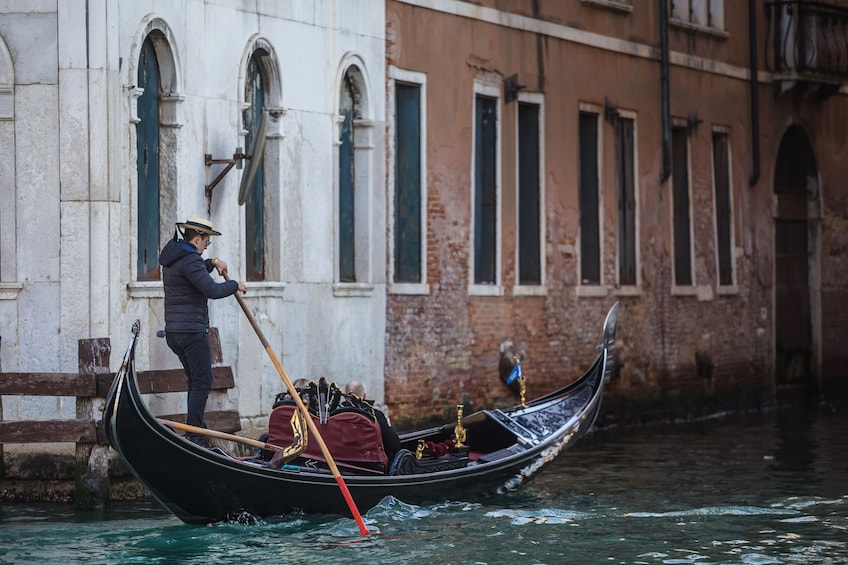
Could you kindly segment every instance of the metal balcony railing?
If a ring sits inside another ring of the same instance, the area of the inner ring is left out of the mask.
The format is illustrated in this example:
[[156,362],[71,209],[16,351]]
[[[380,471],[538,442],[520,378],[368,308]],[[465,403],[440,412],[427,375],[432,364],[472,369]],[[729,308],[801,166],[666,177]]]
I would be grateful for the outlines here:
[[768,25],[767,30],[766,65],[769,70],[786,78],[813,82],[840,83],[848,80],[848,8],[824,3],[799,0],[778,0],[766,4]]

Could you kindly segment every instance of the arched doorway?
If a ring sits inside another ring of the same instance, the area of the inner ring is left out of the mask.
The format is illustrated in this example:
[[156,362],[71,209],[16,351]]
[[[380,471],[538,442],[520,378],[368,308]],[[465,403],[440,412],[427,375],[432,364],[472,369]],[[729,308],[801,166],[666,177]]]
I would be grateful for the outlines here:
[[818,263],[817,252],[819,194],[818,172],[814,151],[808,136],[800,126],[791,126],[784,134],[778,152],[775,170],[774,193],[776,202],[775,215],[775,376],[778,389],[802,387],[812,390],[817,388],[816,370],[817,358],[815,345],[817,341],[814,331],[818,299],[818,290],[815,275]]

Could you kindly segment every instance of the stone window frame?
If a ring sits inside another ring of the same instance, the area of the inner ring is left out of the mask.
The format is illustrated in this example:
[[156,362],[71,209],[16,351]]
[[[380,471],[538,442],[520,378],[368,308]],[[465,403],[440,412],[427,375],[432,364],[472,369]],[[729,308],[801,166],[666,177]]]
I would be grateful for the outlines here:
[[[469,214],[470,218],[468,240],[469,244],[468,263],[468,294],[474,296],[499,296],[503,294],[503,286],[501,281],[502,257],[501,245],[502,241],[502,183],[502,132],[503,108],[502,85],[492,83],[490,76],[482,79],[475,79],[472,94],[472,118],[471,122],[472,140],[470,155],[470,202]],[[475,186],[476,170],[476,135],[477,123],[476,106],[478,95],[495,100],[496,110],[496,150],[495,165],[496,183],[495,192],[496,196],[495,263],[495,280],[493,284],[481,284],[475,283],[475,259],[474,255],[475,243],[475,223],[474,204],[477,187]]]
[[[606,296],[608,292],[604,266],[605,239],[604,204],[604,184],[605,180],[604,169],[604,144],[603,107],[596,104],[581,102],[578,106],[578,120],[581,114],[592,115],[595,121],[596,137],[595,159],[597,170],[597,196],[598,211],[597,223],[598,231],[597,236],[598,240],[596,253],[598,257],[599,280],[595,283],[583,280],[582,272],[583,262],[583,238],[582,231],[578,233],[576,251],[578,259],[577,266],[579,274],[578,280],[577,293],[579,297],[592,296]],[[580,182],[580,162],[582,161],[578,147],[578,169],[577,173],[578,183]],[[578,138],[581,131],[578,121]],[[577,222],[579,232],[581,223]],[[581,205],[580,214],[584,212]],[[578,139],[578,146],[582,141]]]
[[[17,281],[17,267],[16,192],[16,170],[14,158],[8,158],[0,171],[0,300],[15,300],[23,285]],[[0,36],[0,155],[14,155],[16,139],[15,132],[14,99],[15,91],[14,64],[9,50],[2,36]]]
[[[640,200],[639,143],[639,124],[637,111],[618,109],[618,119],[628,120],[632,122],[633,132],[632,154],[633,168],[632,174],[633,178],[634,222],[633,228],[634,246],[635,280],[634,284],[622,284],[621,265],[622,261],[620,240],[621,236],[618,224],[618,219],[616,220],[615,243],[616,254],[615,263],[615,287],[614,294],[618,296],[637,296],[641,294],[641,264],[640,241],[640,209],[639,204]],[[619,188],[616,183],[616,205],[618,210]]]
[[[712,129],[711,158],[713,169],[712,181],[713,185],[713,200],[715,229],[716,275],[717,295],[737,295],[739,291],[737,284],[738,278],[738,270],[736,266],[737,253],[735,227],[735,195],[733,179],[733,163],[732,130],[729,126],[721,125],[714,125]],[[729,217],[726,221],[729,231],[729,239],[727,252],[729,256],[729,264],[731,279],[731,284],[722,284],[721,279],[719,232],[720,219],[718,213],[718,195],[716,179],[716,145],[715,140],[718,135],[726,137],[727,185],[727,194],[729,213]]]
[[[342,57],[333,85],[332,111],[333,135],[332,143],[334,224],[336,236],[333,242],[334,254],[333,294],[338,297],[369,297],[374,294],[376,276],[373,256],[377,238],[384,237],[384,232],[377,233],[376,228],[384,224],[374,219],[375,177],[376,173],[374,159],[375,152],[376,122],[374,105],[367,65],[360,55],[350,52]],[[339,219],[339,189],[340,175],[339,166],[340,134],[344,118],[339,112],[342,88],[347,76],[356,92],[353,130],[355,185],[360,190],[355,190],[354,212],[355,246],[356,251],[354,267],[357,279],[353,282],[341,282],[338,233]]]
[[[267,114],[267,125],[262,164],[265,182],[264,213],[266,218],[284,218],[282,206],[285,184],[282,172],[281,145],[285,137],[283,129],[283,119],[286,113],[282,103],[283,92],[279,58],[270,40],[257,33],[249,39],[242,53],[237,83],[239,135],[241,139],[241,146],[248,152],[245,142],[248,133],[244,126],[244,116],[250,105],[245,101],[247,72],[251,58],[257,54],[265,82],[265,107]],[[265,223],[264,229],[265,275],[264,280],[247,282],[253,296],[271,296],[280,295],[284,289],[281,283],[283,279],[283,253],[286,248],[286,234],[282,222],[272,222]],[[239,211],[242,235],[246,233],[245,211],[243,205]],[[241,263],[246,264],[246,245],[240,245]],[[280,188],[277,192],[268,189],[276,186]],[[246,174],[248,167],[243,167],[241,174]]]
[[427,156],[427,73],[409,71],[390,65],[387,101],[389,110],[387,122],[388,140],[394,140],[396,128],[395,117],[395,86],[397,82],[418,86],[420,96],[420,155],[421,177],[420,182],[421,204],[421,281],[417,283],[394,283],[395,266],[394,232],[395,224],[394,220],[395,206],[394,200],[395,170],[395,146],[393,141],[387,144],[389,153],[388,160],[390,164],[387,173],[390,196],[387,201],[389,224],[388,252],[389,268],[389,292],[393,294],[429,295],[430,290],[427,278]]
[[[545,116],[545,97],[543,93],[531,92],[519,92],[517,103],[522,104],[536,106],[538,110],[538,183],[539,213],[538,218],[539,240],[539,260],[540,278],[539,283],[520,283],[519,270],[521,262],[520,254],[521,250],[519,244],[520,224],[516,216],[515,275],[513,294],[517,296],[543,296],[547,294],[547,265],[545,249],[547,236],[545,174],[546,169],[545,158],[546,121]],[[515,211],[520,210],[520,200],[519,178],[520,172],[518,154],[520,141],[518,136],[520,107],[517,106],[515,114],[516,150],[516,170]]]
[[[682,135],[686,143],[685,156],[686,168],[682,173],[674,165],[671,179],[669,205],[670,230],[672,243],[671,250],[672,295],[683,296],[695,296],[697,291],[696,254],[695,249],[693,195],[694,195],[692,173],[693,137],[685,120],[676,118],[672,120],[672,161],[674,157],[674,151],[678,148],[674,146],[675,133]],[[688,205],[685,218],[678,218],[675,214],[675,175],[682,175],[686,183]],[[688,283],[677,281],[676,266],[680,252],[685,252],[688,256],[688,274],[690,279]],[[688,249],[679,248],[679,243],[673,235],[678,225],[683,220],[687,221],[688,235]]]
[[[137,101],[144,92],[136,86],[139,59],[144,41],[149,37],[153,42],[160,70],[160,152],[160,217],[165,218],[176,218],[179,162],[179,131],[182,126],[181,107],[185,97],[182,93],[182,79],[176,38],[166,21],[153,15],[148,15],[143,20],[131,48],[125,80],[129,97],[128,143],[129,151],[128,164],[137,164],[135,124],[139,122]],[[131,298],[161,298],[164,294],[162,281],[139,281],[137,270],[138,247],[135,238],[130,238],[128,291]],[[129,217],[127,223],[131,233],[137,233],[138,196],[137,177],[129,174]],[[174,234],[174,225],[164,220],[160,226],[160,247]]]

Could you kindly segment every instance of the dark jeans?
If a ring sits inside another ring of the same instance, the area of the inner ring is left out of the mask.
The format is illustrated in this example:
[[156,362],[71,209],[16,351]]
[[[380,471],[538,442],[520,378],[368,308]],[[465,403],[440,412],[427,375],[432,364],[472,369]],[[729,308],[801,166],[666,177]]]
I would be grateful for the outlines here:
[[[187,378],[188,388],[186,424],[198,427],[205,428],[204,415],[207,399],[212,387],[211,352],[208,333],[203,332],[191,333],[177,333],[167,332],[166,341],[171,350],[177,355],[183,367]],[[201,436],[191,433],[186,433],[186,437],[196,442]]]

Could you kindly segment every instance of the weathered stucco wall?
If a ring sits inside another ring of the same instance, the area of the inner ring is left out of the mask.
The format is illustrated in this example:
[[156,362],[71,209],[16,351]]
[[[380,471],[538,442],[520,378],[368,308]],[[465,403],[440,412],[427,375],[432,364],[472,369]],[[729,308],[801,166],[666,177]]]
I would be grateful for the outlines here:
[[[9,165],[0,168],[0,266],[0,371],[76,372],[78,339],[111,337],[113,367],[119,364],[133,320],[141,319],[143,329],[137,355],[139,369],[179,367],[178,359],[154,333],[164,327],[162,282],[137,281],[136,265],[138,217],[136,134],[139,54],[144,39],[155,36],[162,83],[160,98],[160,155],[161,243],[174,234],[174,223],[192,215],[207,216],[223,234],[206,254],[227,260],[232,278],[244,278],[246,218],[236,199],[243,170],[233,169],[207,198],[204,189],[225,165],[204,165],[204,154],[224,160],[245,144],[243,120],[246,62],[257,45],[269,53],[268,86],[271,117],[265,155],[267,280],[249,284],[245,298],[291,378],[326,376],[341,383],[355,377],[367,382],[371,398],[382,399],[385,297],[384,104],[384,3],[370,0],[271,2],[250,3],[192,0],[182,2],[41,0],[4,6],[0,19],[0,35],[11,57],[0,61],[1,96],[0,155]],[[359,118],[365,131],[357,141],[361,224],[368,227],[357,242],[357,260],[366,264],[356,285],[337,284],[337,170],[339,94],[343,73],[354,66],[358,71]],[[247,422],[266,415],[284,385],[234,298],[210,303],[211,324],[219,328],[225,363],[234,367],[238,386],[227,398],[213,399],[210,408],[231,401]],[[5,419],[37,418],[41,414],[74,417],[74,399],[2,399]],[[150,399],[155,411],[166,414],[184,411],[184,399],[174,394]],[[9,99],[15,100],[11,117],[4,112]]]

